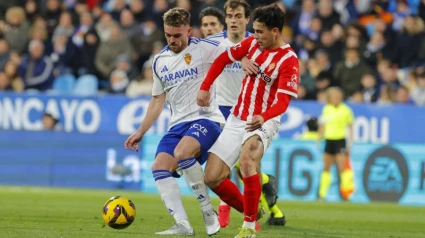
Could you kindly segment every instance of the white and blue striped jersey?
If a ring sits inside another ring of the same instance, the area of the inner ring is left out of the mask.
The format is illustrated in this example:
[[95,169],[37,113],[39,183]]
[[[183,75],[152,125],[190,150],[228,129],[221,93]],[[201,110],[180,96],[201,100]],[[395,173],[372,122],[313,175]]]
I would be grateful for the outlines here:
[[[243,78],[244,78],[245,74],[239,61],[236,61],[231,64],[228,64],[220,75],[215,82],[217,89],[217,101],[219,106],[233,106],[235,105],[240,92]],[[220,46],[227,48],[231,47],[237,44],[232,42],[227,36],[227,31],[223,31],[219,33],[208,37],[208,39],[220,42]],[[251,36],[253,33],[246,32],[245,37]]]
[[206,108],[202,108],[197,105],[197,94],[202,83],[212,63],[226,49],[219,42],[208,39],[199,39],[190,37],[188,45],[184,50],[177,54],[171,51],[167,46],[153,58],[153,77],[154,79],[152,93],[153,96],[159,95],[165,92],[168,105],[171,111],[171,118],[169,124],[169,128],[181,122],[193,121],[200,119],[209,119],[223,124],[225,121],[218,107],[215,97],[215,87],[211,87],[211,98],[210,107]]

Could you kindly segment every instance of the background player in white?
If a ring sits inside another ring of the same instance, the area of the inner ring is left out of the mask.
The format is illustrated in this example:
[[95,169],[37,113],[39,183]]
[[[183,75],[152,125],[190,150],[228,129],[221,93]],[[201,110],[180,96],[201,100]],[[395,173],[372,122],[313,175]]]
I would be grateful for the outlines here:
[[[251,12],[251,8],[249,4],[242,0],[228,0],[224,6],[225,17],[221,10],[214,7],[209,7],[202,10],[200,14],[201,26],[202,34],[210,39],[218,41],[227,48],[235,45],[239,43],[245,38],[253,34],[246,31],[247,24],[249,23]],[[241,62],[237,61],[227,65],[216,81],[217,91],[217,99],[220,110],[227,120],[233,105],[236,103],[241,88],[242,80],[245,75],[244,68],[250,69],[253,65],[255,70],[257,69],[251,60],[246,60],[247,64],[241,64]],[[286,222],[284,214],[277,205],[277,186],[275,177],[261,172],[261,181],[263,185],[263,192],[261,196],[261,204],[270,214],[266,224],[273,225],[280,225],[284,226]],[[222,228],[227,227],[230,221],[230,211],[231,207],[221,200],[218,211],[220,225]],[[221,32],[223,19],[224,17],[228,29]],[[234,166],[240,176],[239,163]],[[259,224],[257,224],[256,229],[260,229]]]
[[196,94],[211,64],[218,55],[223,52],[224,48],[219,47],[219,43],[206,39],[202,40],[190,37],[191,29],[189,23],[190,13],[181,8],[172,8],[163,15],[164,23],[164,30],[168,45],[154,57],[153,64],[154,81],[151,99],[146,116],[137,131],[126,140],[125,147],[134,150],[138,150],[138,144],[144,135],[157,119],[164,107],[166,101],[169,105],[171,112],[170,128],[161,140],[157,149],[155,161],[152,167],[153,176],[161,198],[168,210],[174,217],[176,224],[168,230],[156,233],[162,235],[195,235],[182,203],[179,187],[172,174],[179,166],[182,170],[184,177],[196,195],[201,206],[208,235],[216,234],[220,228],[217,215],[211,205],[201,166],[208,157],[208,150],[221,132],[220,123],[224,123],[224,119],[213,98],[211,102],[211,106],[207,108],[202,108],[197,105]]
[[[198,105],[208,107],[211,94],[208,91],[227,64],[241,59],[246,56],[258,65],[257,73],[244,77],[240,94],[231,114],[227,120],[223,131],[210,150],[210,154],[206,169],[205,182],[221,199],[239,211],[244,213],[244,222],[242,228],[236,238],[251,238],[256,237],[255,224],[257,217],[258,203],[261,193],[260,177],[257,173],[262,156],[270,144],[279,127],[281,115],[286,111],[292,97],[297,97],[297,93],[299,81],[298,59],[291,47],[283,41],[282,31],[284,20],[284,12],[275,4],[256,8],[252,16],[255,35],[248,37],[238,44],[230,48],[216,59],[210,69],[198,93]],[[234,183],[227,178],[231,168],[239,161],[241,166],[240,170],[244,181],[244,195],[242,195]]]

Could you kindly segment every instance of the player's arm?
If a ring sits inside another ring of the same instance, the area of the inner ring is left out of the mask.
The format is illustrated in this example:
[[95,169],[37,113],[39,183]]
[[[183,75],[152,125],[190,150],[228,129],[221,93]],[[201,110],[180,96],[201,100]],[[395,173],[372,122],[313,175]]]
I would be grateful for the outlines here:
[[275,117],[281,115],[286,112],[292,97],[297,98],[297,92],[299,81],[299,70],[298,61],[296,57],[292,56],[286,60],[279,73],[279,78],[277,94],[277,101],[274,105],[264,112],[261,115],[265,121]]
[[354,118],[354,114],[351,108],[349,106],[348,109],[348,114],[349,114],[347,118],[348,119],[348,123],[349,133],[347,140],[347,148],[350,149],[353,142],[354,142],[353,139],[354,131],[353,126]]
[[160,115],[164,107],[166,100],[166,94],[164,91],[162,94],[153,96],[152,97],[149,103],[145,118],[143,120],[138,129],[141,133],[143,135],[149,130],[158,118]]
[[229,64],[235,61],[238,61],[248,54],[249,49],[253,40],[253,37],[248,37],[238,44],[230,48],[222,53],[215,59],[210,68],[199,90],[208,91],[213,84],[216,79],[222,72],[227,64]]

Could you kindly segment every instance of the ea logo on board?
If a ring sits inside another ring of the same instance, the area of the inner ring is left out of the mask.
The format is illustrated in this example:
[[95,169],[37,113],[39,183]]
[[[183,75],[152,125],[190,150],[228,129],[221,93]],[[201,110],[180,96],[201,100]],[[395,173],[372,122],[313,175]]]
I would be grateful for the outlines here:
[[383,201],[398,202],[403,195],[407,187],[409,175],[408,167],[404,156],[395,148],[388,146],[384,146],[374,151],[367,160],[364,168],[363,179],[363,183],[367,196],[373,201]]

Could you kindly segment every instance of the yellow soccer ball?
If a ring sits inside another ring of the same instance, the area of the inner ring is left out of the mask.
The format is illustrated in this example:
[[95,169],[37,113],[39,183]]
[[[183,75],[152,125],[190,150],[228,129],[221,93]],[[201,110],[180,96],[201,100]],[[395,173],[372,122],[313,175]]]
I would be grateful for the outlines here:
[[115,196],[108,199],[104,205],[102,213],[102,217],[105,223],[110,227],[114,229],[122,229],[126,228],[131,225],[135,218],[136,214],[136,210],[135,206],[133,202],[127,198],[122,196]]

